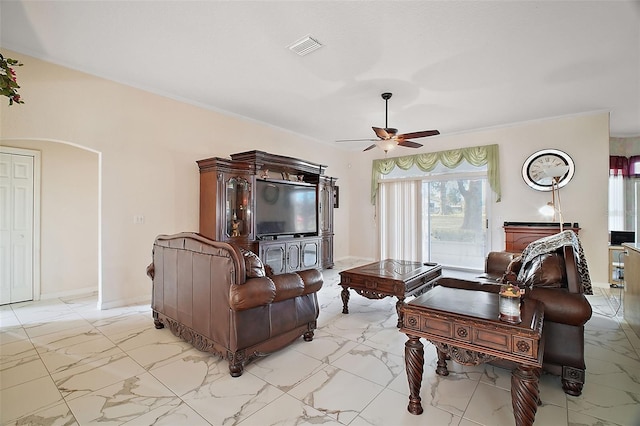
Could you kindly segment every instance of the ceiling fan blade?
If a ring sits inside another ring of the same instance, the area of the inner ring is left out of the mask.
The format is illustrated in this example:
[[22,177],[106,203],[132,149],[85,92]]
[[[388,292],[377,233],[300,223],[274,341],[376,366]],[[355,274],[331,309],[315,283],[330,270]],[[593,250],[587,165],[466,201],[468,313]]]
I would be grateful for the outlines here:
[[368,138],[366,139],[349,139],[337,140],[334,142],[356,142],[365,141],[369,141],[374,142],[379,140],[377,139]]
[[398,143],[399,147],[400,146],[412,148],[418,148],[424,146],[421,144],[413,141],[405,140],[402,140],[398,141]]
[[375,144],[373,144],[363,150],[363,152],[365,152],[374,148],[378,145]]
[[376,127],[371,127],[379,138],[385,140],[390,138],[391,137],[388,132],[384,129]]
[[437,130],[427,130],[429,131],[424,131],[414,132],[402,134],[397,136],[400,139],[409,139],[420,138],[437,135],[441,133]]

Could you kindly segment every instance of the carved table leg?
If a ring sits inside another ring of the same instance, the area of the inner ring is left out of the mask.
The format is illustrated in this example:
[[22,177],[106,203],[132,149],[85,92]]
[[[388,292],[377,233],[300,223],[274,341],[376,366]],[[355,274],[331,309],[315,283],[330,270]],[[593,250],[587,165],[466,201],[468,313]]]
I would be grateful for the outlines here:
[[342,313],[344,314],[348,314],[349,312],[348,308],[349,296],[350,298],[349,290],[347,286],[343,286],[343,288],[341,294],[342,299],[343,303],[343,309]]
[[397,323],[397,328],[401,328],[403,324],[403,315],[401,309],[404,305],[405,298],[403,297],[398,297],[398,300],[396,304],[396,309],[398,318]]
[[512,373],[511,386],[512,403],[516,426],[529,426],[533,424],[535,419],[539,398],[539,388],[538,388],[540,372],[539,368],[519,365]]
[[405,360],[406,372],[408,380],[410,393],[409,404],[407,408],[410,413],[417,415],[422,414],[423,410],[421,403],[420,393],[421,383],[423,375],[424,361],[424,347],[417,336],[407,335],[408,339],[405,345]]
[[449,374],[446,361],[449,357],[448,355],[436,348],[437,352],[438,359],[437,364],[436,373],[441,376],[448,376]]

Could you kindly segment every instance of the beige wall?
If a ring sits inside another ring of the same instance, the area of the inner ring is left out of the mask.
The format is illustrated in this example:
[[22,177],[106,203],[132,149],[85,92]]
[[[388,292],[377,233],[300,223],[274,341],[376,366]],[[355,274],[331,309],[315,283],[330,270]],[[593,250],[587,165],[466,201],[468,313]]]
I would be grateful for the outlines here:
[[99,157],[97,153],[60,143],[49,141],[28,141],[4,140],[1,145],[39,151],[41,160],[41,170],[40,205],[41,210],[40,235],[41,258],[40,263],[40,290],[42,298],[85,293],[98,290],[99,228],[98,224],[99,172]]
[[[390,151],[389,156],[396,156],[491,144],[498,144],[500,152],[500,172],[502,192],[502,202],[491,204],[491,248],[495,250],[504,249],[504,233],[502,227],[504,221],[547,221],[538,212],[539,207],[550,201],[550,193],[535,191],[527,186],[521,176],[522,164],[529,155],[540,149],[553,148],[563,150],[572,157],[576,165],[575,175],[569,184],[560,190],[564,221],[578,222],[581,228],[580,237],[588,261],[592,279],[596,285],[607,286],[608,264],[608,233],[607,228],[608,194],[609,114],[600,112],[531,122],[455,135],[444,135],[424,140],[424,147],[410,152],[406,150]],[[351,181],[352,213],[349,219],[351,236],[350,255],[375,258],[376,238],[375,210],[369,202],[371,162],[374,158],[383,158],[384,154],[378,150],[351,155],[352,164],[351,175],[362,177]]]
[[[299,158],[328,165],[327,174],[338,178],[340,189],[340,208],[335,211],[336,234],[335,257],[358,256],[375,258],[375,214],[369,201],[371,160],[383,156],[379,150],[350,152],[266,125],[208,110],[61,67],[13,52],[6,55],[24,62],[19,72],[20,92],[26,104],[12,106],[0,105],[2,140],[53,140],[74,144],[100,153],[102,164],[101,187],[102,242],[101,305],[107,307],[150,298],[150,283],[144,270],[150,259],[152,242],[157,234],[198,230],[198,170],[194,161],[214,156],[227,157],[232,153],[256,149]],[[549,195],[528,189],[520,177],[520,168],[525,158],[535,150],[552,147],[566,150],[577,163],[576,176],[561,194],[566,220],[579,221],[583,229],[583,241],[595,281],[606,282],[606,203],[608,140],[608,114],[595,114],[515,125],[507,127],[427,139],[422,152],[493,143],[500,144],[502,168],[503,202],[493,205],[492,248],[503,248],[502,220],[539,220],[537,208],[548,201]],[[133,224],[134,215],[144,215],[145,224]]]
[[[153,240],[157,234],[198,230],[198,170],[196,160],[214,156],[227,157],[232,153],[258,149],[273,153],[297,157],[328,165],[327,174],[338,178],[340,183],[347,170],[343,151],[269,126],[207,110],[68,69],[13,52],[5,54],[24,63],[18,75],[25,104],[9,107],[5,104],[0,105],[3,140],[54,140],[74,144],[100,153],[102,161],[102,244],[101,305],[107,307],[134,301],[150,299],[150,281],[145,274],[145,269],[150,260]],[[348,206],[342,206],[336,212],[336,257],[348,256],[346,221]],[[144,215],[145,223],[141,225],[132,223],[134,215]]]

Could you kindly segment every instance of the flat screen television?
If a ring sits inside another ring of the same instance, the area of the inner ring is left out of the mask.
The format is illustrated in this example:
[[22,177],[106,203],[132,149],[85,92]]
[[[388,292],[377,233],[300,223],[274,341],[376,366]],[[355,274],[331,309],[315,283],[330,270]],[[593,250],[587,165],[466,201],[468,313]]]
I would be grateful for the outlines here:
[[308,236],[317,234],[317,201],[316,186],[308,183],[298,182],[263,180],[258,179],[256,183],[255,206],[256,233],[258,238],[287,235],[294,236]]
[[635,231],[610,231],[610,244],[615,246],[619,246],[623,243],[631,243],[635,242]]

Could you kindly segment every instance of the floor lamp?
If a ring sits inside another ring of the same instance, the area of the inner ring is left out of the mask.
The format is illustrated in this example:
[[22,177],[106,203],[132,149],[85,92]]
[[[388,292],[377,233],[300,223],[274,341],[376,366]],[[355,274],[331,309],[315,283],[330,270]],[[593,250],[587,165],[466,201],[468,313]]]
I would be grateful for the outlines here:
[[559,181],[569,171],[569,166],[558,166],[545,169],[543,173],[548,177],[551,178],[552,188],[552,201],[542,208],[547,212],[552,212],[554,222],[558,218],[560,226],[560,232],[563,232],[563,220],[559,189]]

